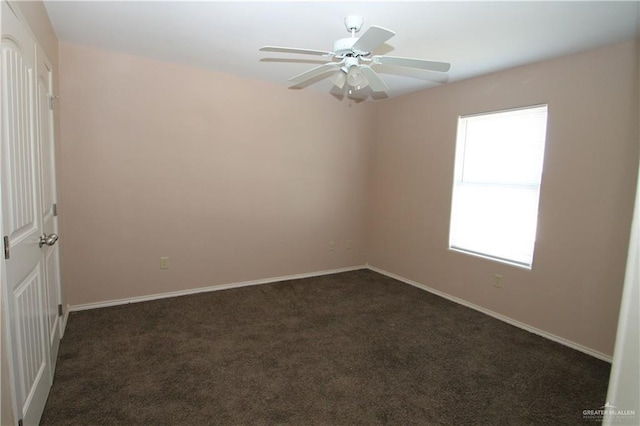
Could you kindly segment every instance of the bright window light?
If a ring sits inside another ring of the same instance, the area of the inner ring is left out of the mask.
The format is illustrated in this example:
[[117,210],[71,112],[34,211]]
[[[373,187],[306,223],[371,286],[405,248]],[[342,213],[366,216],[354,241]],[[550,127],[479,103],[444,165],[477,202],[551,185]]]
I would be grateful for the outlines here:
[[547,116],[547,105],[543,105],[507,111],[460,117],[458,124],[450,236],[450,249],[530,268],[532,267],[537,225],[538,207],[545,143]]

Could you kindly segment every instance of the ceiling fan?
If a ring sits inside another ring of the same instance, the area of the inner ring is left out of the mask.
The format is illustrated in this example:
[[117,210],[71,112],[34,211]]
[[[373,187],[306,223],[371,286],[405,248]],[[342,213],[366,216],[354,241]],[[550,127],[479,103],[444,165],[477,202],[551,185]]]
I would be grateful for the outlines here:
[[333,84],[342,90],[348,90],[349,95],[368,86],[372,91],[385,93],[390,89],[373,69],[376,64],[418,69],[443,73],[447,72],[451,68],[449,63],[410,58],[382,55],[373,55],[374,51],[396,34],[392,31],[378,26],[372,26],[359,37],[354,36],[362,28],[363,18],[355,15],[345,17],[345,26],[352,36],[336,40],[333,45],[333,51],[329,51],[273,46],[262,46],[259,51],[313,55],[326,57],[328,62],[297,75],[289,79],[294,85],[301,86],[321,80],[330,76]]

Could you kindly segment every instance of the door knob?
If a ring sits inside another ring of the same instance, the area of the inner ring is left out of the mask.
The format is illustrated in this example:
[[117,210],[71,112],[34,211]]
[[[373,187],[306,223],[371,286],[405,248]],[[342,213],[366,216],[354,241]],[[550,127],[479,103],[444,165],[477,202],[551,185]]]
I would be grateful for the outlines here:
[[47,235],[45,232],[41,237],[40,235],[39,246],[40,248],[44,245],[52,246],[57,242],[58,238],[59,238],[57,234],[53,234]]

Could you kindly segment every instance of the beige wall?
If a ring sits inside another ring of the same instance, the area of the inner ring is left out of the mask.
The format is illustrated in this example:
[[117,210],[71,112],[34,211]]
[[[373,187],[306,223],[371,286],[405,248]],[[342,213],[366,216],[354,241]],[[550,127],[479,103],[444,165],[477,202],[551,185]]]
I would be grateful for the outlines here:
[[[41,1],[30,1],[28,2],[11,2],[12,7],[17,7],[18,12],[30,28],[38,43],[42,48],[53,66],[54,82],[54,93],[57,93],[58,83],[58,40],[54,32],[44,5]],[[0,390],[0,424],[5,425],[12,425],[17,424],[17,420],[14,415],[9,384],[9,365],[6,350],[6,331],[4,324],[0,329],[0,374],[2,378]],[[56,131],[57,140],[59,140],[59,116],[55,110],[54,115],[54,124]],[[0,302],[0,311],[5,303]],[[0,315],[4,322],[4,311]]]
[[[368,177],[371,105],[348,105],[320,92],[287,90],[283,86],[127,55],[60,43],[62,137],[59,176],[63,190],[62,205],[64,269],[63,279],[69,305],[82,304],[365,264],[365,214]],[[170,256],[170,269],[159,270],[159,257]],[[345,240],[353,240],[353,250],[346,250]],[[329,241],[336,241],[336,251],[329,252]]]
[[[612,354],[629,231],[634,185],[638,162],[635,44],[626,44],[523,67],[373,104],[346,105],[321,92],[285,90],[280,86],[162,62],[68,44],[60,44],[62,133],[60,181],[62,188],[64,280],[68,303],[74,305],[358,265],[365,262],[608,355]],[[457,116],[539,103],[549,103],[549,128],[541,197],[538,242],[532,271],[448,251],[447,246]],[[504,275],[504,289],[492,288],[493,273]],[[170,270],[159,270],[159,256],[170,256]],[[338,243],[335,253],[326,249],[331,239]],[[344,249],[347,238],[355,242],[353,251]]]
[[[638,161],[637,53],[633,42],[497,73],[386,101],[377,105],[375,145],[373,149],[369,228],[368,263],[608,355],[612,355],[626,258]],[[527,270],[447,250],[457,118],[462,115],[542,103],[549,104],[548,133],[540,202],[538,234],[533,269]],[[492,286],[494,272],[504,276],[504,288],[498,289]]]

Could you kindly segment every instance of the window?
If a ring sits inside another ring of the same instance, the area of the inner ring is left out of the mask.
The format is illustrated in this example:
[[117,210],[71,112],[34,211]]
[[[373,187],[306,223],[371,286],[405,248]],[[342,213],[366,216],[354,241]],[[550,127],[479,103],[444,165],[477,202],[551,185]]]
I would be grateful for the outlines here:
[[546,133],[547,105],[491,113],[460,117],[458,123],[450,236],[450,249],[530,268],[532,264],[537,224],[539,195]]

